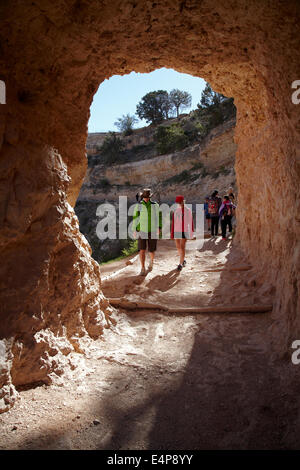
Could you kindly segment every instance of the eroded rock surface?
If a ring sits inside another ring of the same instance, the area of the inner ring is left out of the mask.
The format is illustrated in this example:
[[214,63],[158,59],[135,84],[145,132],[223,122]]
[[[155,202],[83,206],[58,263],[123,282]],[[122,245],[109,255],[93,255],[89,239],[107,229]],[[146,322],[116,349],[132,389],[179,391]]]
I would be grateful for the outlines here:
[[[234,141],[235,118],[214,128],[202,143],[194,143],[179,151],[173,153],[156,156],[151,156],[151,149],[148,157],[123,164],[121,157],[116,165],[101,163],[101,156],[94,160],[93,164],[89,167],[79,194],[79,200],[90,199],[102,200],[101,199],[117,200],[121,190],[122,194],[130,196],[134,201],[137,188],[153,186],[161,193],[165,201],[173,201],[181,181],[174,181],[176,187],[170,188],[173,178],[185,171],[194,170],[195,178],[187,178],[183,181],[184,191],[187,201],[203,202],[206,194],[212,193],[215,185],[221,185],[220,194],[227,190],[226,183],[224,187],[223,177],[217,182],[211,181],[217,179],[223,169],[233,169],[237,147]],[[109,186],[101,189],[101,179],[105,179],[109,182]],[[232,184],[235,185],[235,177],[231,175]],[[193,191],[192,185],[197,185],[197,190]],[[154,141],[149,139],[150,143],[154,145]],[[205,175],[201,174],[205,169]],[[207,180],[203,180],[207,174]],[[135,135],[135,130],[132,139]]]
[[26,4],[14,0],[1,3],[1,76],[7,86],[7,105],[1,105],[0,125],[1,211],[1,339],[11,339],[13,355],[11,374],[16,385],[44,379],[56,368],[55,361],[57,354],[49,358],[53,338],[40,341],[42,330],[51,331],[55,337],[65,336],[71,344],[72,336],[85,334],[98,335],[106,323],[107,306],[101,292],[99,268],[91,258],[89,249],[81,235],[71,206],[75,203],[86,169],[84,154],[89,109],[94,93],[101,82],[112,75],[132,72],[148,72],[164,66],[206,78],[215,90],[234,97],[238,112],[235,139],[238,146],[236,168],[239,197],[239,226],[237,239],[252,261],[275,286],[273,320],[274,351],[283,352],[300,333],[299,314],[299,157],[299,108],[291,102],[291,83],[299,77],[299,4],[298,0],[266,2],[260,0],[220,1],[128,1],[90,2],[69,0]]

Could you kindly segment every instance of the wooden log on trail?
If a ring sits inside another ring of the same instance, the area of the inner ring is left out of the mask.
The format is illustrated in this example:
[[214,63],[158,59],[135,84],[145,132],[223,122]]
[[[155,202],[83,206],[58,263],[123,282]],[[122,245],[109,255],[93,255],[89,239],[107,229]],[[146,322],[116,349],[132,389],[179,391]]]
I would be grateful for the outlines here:
[[264,313],[272,311],[273,305],[252,305],[250,306],[216,306],[202,307],[196,308],[198,307],[174,308],[169,308],[168,311],[170,313],[189,313],[194,314],[218,313]]
[[130,301],[126,299],[122,298],[110,298],[109,301],[111,305],[118,308],[122,308],[126,310],[160,310],[164,311],[168,313],[182,313],[197,314],[220,313],[264,313],[272,311],[273,306],[270,304],[260,305],[238,306],[217,306],[195,307],[168,307],[160,304],[156,304],[138,301]]
[[128,301],[127,299],[121,298],[110,298],[109,301],[112,306],[118,307],[130,310],[140,309],[161,310],[168,311],[168,307],[156,304],[154,304],[138,301],[140,302]]
[[213,268],[209,268],[204,270],[199,271],[202,272],[222,272],[220,271],[229,272],[237,272],[248,271],[253,268],[250,266],[231,267],[226,267],[226,265],[223,266],[225,267],[219,266],[217,266]]

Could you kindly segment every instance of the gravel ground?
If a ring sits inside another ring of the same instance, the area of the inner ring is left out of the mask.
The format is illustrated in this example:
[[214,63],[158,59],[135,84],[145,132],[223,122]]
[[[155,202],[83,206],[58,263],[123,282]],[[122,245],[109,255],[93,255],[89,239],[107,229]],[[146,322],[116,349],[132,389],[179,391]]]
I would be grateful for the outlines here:
[[[78,366],[51,385],[20,391],[20,398],[10,411],[0,415],[0,449],[226,449],[297,449],[300,443],[299,387],[300,383],[297,366],[292,365],[289,355],[280,359],[274,359],[269,331],[272,325],[272,314],[167,314],[155,309],[151,311],[115,311],[116,325],[106,331],[100,340],[86,342],[86,354],[73,353]],[[138,258],[126,267],[124,261],[107,265],[103,271],[103,290],[108,297],[123,297],[135,301],[141,300],[175,307],[187,306],[248,305],[269,303],[272,299],[272,286],[265,285],[262,275],[256,273],[236,247],[219,239],[206,240],[202,249],[190,242],[187,254],[187,267],[177,274],[177,254],[171,241],[160,242],[153,271],[144,278],[140,278]]]

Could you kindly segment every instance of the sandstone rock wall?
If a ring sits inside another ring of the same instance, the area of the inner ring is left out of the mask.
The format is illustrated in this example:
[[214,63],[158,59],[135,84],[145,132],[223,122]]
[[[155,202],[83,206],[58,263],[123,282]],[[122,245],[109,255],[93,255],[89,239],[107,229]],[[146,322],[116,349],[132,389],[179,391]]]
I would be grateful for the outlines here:
[[178,152],[171,154],[159,156],[154,158],[121,165],[116,165],[109,167],[104,167],[102,174],[111,182],[117,184],[124,184],[128,182],[135,184],[149,186],[165,180],[179,173],[184,170],[193,166],[193,162],[197,162],[200,153],[199,144],[193,147],[189,147],[186,151]]
[[[160,195],[162,201],[173,201],[177,193],[183,193],[188,201],[196,203],[202,203],[206,195],[211,194],[217,186],[222,196],[232,185],[236,190],[234,168],[237,147],[234,141],[235,120],[231,119],[213,129],[201,143],[195,144],[172,154],[163,155],[123,164],[108,165],[100,164],[101,158],[99,156],[99,164],[89,167],[79,194],[78,201],[96,201],[101,202],[105,200],[117,202],[120,195],[126,195],[130,201],[135,201],[135,195],[143,186],[152,188],[155,193]],[[175,177],[184,172],[190,173],[181,181]],[[108,186],[102,187],[103,178],[109,182]],[[154,142],[149,139],[148,143]],[[135,138],[135,131],[132,137]]]
[[72,335],[89,331],[93,335],[99,334],[105,322],[105,304],[101,291],[99,269],[90,257],[88,248],[80,235],[72,207],[75,202],[86,171],[84,155],[89,111],[93,95],[101,82],[112,75],[139,72],[148,72],[164,66],[202,77],[210,82],[215,90],[234,97],[238,112],[235,141],[238,146],[236,168],[239,197],[239,219],[238,240],[252,261],[275,286],[273,319],[274,351],[285,351],[300,333],[299,276],[300,255],[299,242],[299,108],[291,102],[291,83],[299,78],[299,1],[237,0],[203,0],[109,1],[62,0],[25,3],[13,0],[0,5],[1,78],[6,82],[7,102],[0,116],[1,214],[1,292],[0,339],[9,339],[13,356],[7,385],[11,379],[17,384],[46,379],[61,361],[59,353],[51,346],[62,336],[70,342]]
[[[153,125],[148,126],[134,129],[133,133],[127,136],[123,136],[123,134],[119,132],[114,132],[118,137],[122,138],[124,145],[126,149],[130,149],[136,146],[146,145],[152,142],[154,135],[156,131],[157,127]],[[89,133],[87,137],[86,146],[86,150],[88,155],[94,155],[102,145],[105,139],[109,134],[109,132],[96,132],[94,133]],[[183,113],[176,118],[171,118],[162,122],[161,125],[166,127],[176,121],[177,122],[189,114]]]
[[109,132],[98,132],[94,133],[89,133],[87,137],[86,145],[86,149],[87,155],[93,155],[97,153],[98,152],[98,148],[102,145],[106,137],[109,136]]
[[[234,166],[236,147],[234,140],[234,131],[235,121],[231,120],[211,131],[203,143],[194,145],[172,154],[158,156],[154,158],[124,164],[110,165],[100,165],[89,169],[85,178],[79,197],[83,196],[85,187],[91,180],[95,182],[104,177],[112,184],[118,184],[123,185],[128,182],[133,185],[143,185],[150,186],[166,180],[171,177],[180,173],[185,170],[189,169],[195,165],[201,163],[209,170],[216,169],[227,166]],[[135,131],[131,137],[132,141],[136,141]],[[147,143],[153,142],[153,138],[148,137]]]
[[201,162],[210,170],[215,170],[222,167],[233,166],[235,162],[235,157],[237,149],[237,146],[234,140],[234,131],[236,120],[227,122],[222,125],[217,127],[211,131],[207,138],[203,143],[201,147],[200,158]]

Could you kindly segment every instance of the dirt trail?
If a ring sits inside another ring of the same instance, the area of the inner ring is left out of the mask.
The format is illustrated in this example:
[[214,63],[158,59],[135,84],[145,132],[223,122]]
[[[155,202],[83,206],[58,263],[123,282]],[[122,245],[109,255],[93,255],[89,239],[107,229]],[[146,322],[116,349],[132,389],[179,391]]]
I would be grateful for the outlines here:
[[[272,314],[168,314],[154,310],[116,311],[117,325],[105,331],[103,339],[86,343],[86,355],[73,353],[78,366],[49,387],[44,386],[21,392],[20,399],[12,410],[0,416],[0,449],[246,449],[299,448],[300,421],[298,392],[300,383],[297,367],[292,365],[289,357],[271,360],[272,345],[268,332],[272,322]],[[139,276],[138,260],[127,266],[124,260],[106,265],[102,271],[104,293],[111,298],[123,297],[136,302],[143,301],[175,307],[267,304],[272,301],[273,291],[253,269],[238,249],[220,238],[205,241],[203,248],[196,249],[195,242],[188,242],[187,265],[181,272],[176,272],[177,254],[172,241],[160,242],[153,271],[144,278]]]

